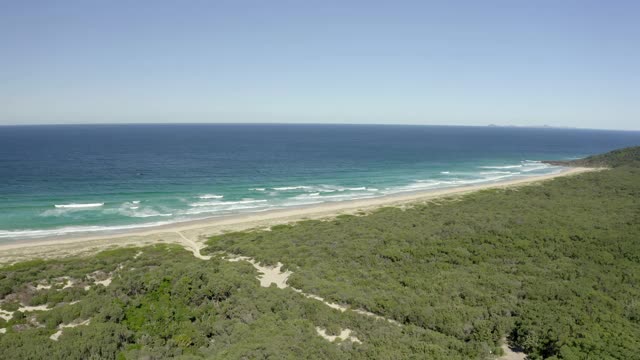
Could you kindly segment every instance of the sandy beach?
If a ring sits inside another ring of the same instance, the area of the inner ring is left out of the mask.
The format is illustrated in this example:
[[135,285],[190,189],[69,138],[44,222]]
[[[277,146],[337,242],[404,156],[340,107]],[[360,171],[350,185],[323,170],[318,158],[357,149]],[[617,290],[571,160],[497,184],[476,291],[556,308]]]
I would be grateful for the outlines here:
[[404,206],[449,196],[457,196],[484,189],[501,188],[526,185],[558,177],[599,170],[592,168],[568,168],[556,174],[529,177],[507,181],[452,188],[397,194],[383,197],[326,203],[309,206],[268,211],[264,212],[233,215],[222,217],[178,223],[114,234],[81,235],[18,241],[0,245],[0,265],[36,258],[56,258],[68,256],[94,253],[109,248],[125,246],[142,246],[160,243],[179,243],[200,258],[199,250],[202,246],[206,237],[227,232],[260,229],[266,230],[275,225],[290,223],[306,219],[328,219],[343,214],[352,214],[371,211],[384,206]]

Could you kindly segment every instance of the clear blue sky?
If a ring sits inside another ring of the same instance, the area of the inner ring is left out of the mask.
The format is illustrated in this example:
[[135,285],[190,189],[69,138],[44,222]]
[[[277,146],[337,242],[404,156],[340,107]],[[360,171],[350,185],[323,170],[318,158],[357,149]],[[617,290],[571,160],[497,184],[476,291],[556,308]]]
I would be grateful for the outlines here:
[[37,1],[22,0],[0,2],[0,124],[53,123],[210,122],[392,123],[470,125],[543,125],[640,130],[640,1],[505,0],[501,1],[310,1],[306,0],[210,1]]

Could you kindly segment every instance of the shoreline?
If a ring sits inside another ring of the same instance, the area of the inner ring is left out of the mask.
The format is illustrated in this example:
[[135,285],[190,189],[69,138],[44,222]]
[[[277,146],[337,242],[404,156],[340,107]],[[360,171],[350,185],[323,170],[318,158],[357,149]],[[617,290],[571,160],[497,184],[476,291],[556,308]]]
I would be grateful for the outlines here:
[[198,255],[206,237],[229,232],[261,229],[266,230],[275,225],[292,223],[303,220],[314,220],[331,218],[344,214],[354,214],[360,212],[369,212],[382,207],[393,206],[403,206],[449,196],[458,196],[481,190],[527,185],[559,177],[601,170],[596,168],[571,167],[554,174],[534,176],[504,181],[440,189],[402,193],[379,197],[332,202],[260,212],[237,214],[169,224],[108,234],[99,234],[93,235],[81,234],[32,239],[19,240],[12,243],[0,244],[0,265],[37,258],[45,259],[92,253],[115,247],[136,246],[145,246],[160,243],[170,243],[179,244]]

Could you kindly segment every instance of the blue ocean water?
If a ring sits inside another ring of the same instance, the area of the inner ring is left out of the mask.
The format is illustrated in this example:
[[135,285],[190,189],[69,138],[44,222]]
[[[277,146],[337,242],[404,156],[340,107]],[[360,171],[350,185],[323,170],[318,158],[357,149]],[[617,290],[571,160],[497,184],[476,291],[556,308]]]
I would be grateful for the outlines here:
[[0,241],[6,242],[26,238],[100,231],[113,231],[230,214],[379,196],[406,191],[450,187],[550,173],[559,170],[538,161],[577,158],[622,147],[640,144],[640,132],[631,132],[535,128],[413,126],[357,125],[192,125],[92,125],[10,126],[0,127]]

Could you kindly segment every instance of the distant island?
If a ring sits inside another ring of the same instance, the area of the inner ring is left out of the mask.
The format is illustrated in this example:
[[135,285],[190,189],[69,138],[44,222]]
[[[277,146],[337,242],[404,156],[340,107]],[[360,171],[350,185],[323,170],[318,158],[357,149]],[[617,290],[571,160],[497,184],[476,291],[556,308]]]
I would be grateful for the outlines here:
[[583,159],[550,163],[576,169],[538,180],[495,184],[416,197],[396,198],[390,203],[360,203],[354,208],[325,208],[320,212],[262,218],[248,225],[237,219],[210,225],[207,231],[218,235],[200,237],[204,232],[188,225],[113,237],[73,239],[49,244],[22,243],[0,245],[0,357],[10,359],[368,359],[495,359],[499,358],[560,359],[634,359],[640,354],[640,228],[640,147],[631,147]]
[[576,129],[572,127],[555,126],[547,125],[548,124],[538,125],[529,125],[525,126],[515,125],[505,125],[489,124],[488,127],[498,127],[515,128],[519,127],[534,128],[542,128],[563,129]]

